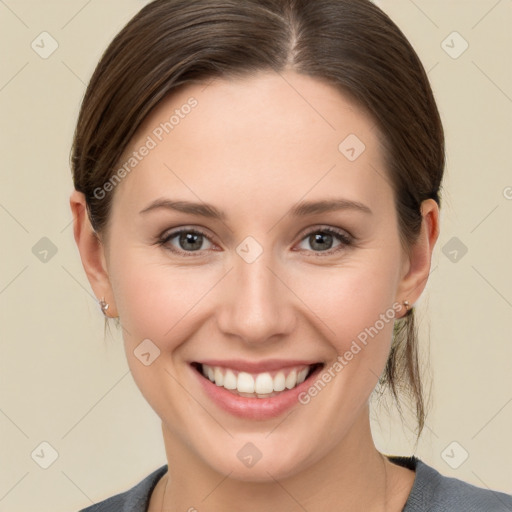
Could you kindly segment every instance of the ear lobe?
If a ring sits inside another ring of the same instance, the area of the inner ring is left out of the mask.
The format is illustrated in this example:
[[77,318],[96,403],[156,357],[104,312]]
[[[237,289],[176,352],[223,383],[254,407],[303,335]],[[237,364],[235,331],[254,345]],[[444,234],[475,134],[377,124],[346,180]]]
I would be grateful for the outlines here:
[[434,247],[439,235],[439,209],[437,203],[432,199],[423,200],[421,207],[422,219],[421,231],[415,244],[411,247],[410,254],[406,259],[405,265],[408,265],[408,270],[401,280],[397,292],[397,296],[401,301],[407,300],[411,306],[416,302],[422,293],[427,283],[430,271],[432,255]]
[[74,236],[80,255],[83,266],[90,284],[98,300],[104,299],[109,305],[108,311],[110,316],[114,317],[117,316],[113,293],[108,275],[106,260],[104,252],[105,248],[100,238],[91,225],[87,211],[84,193],[74,190],[70,197],[70,206],[73,216],[73,228]]

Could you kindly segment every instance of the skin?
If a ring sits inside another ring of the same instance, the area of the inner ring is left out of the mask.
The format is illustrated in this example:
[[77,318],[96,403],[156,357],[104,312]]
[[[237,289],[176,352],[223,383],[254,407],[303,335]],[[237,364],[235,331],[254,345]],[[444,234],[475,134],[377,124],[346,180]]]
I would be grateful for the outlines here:
[[[413,306],[426,286],[433,249],[439,233],[438,205],[430,198],[421,205],[423,219],[419,240],[407,254],[400,243],[396,213],[376,127],[371,118],[340,92],[322,81],[287,70],[281,74],[263,72],[241,79],[189,85],[163,100],[139,128],[124,156],[140,147],[155,128],[193,95],[199,103],[116,187],[107,231],[97,240],[86,215],[84,195],[74,190],[69,201],[74,217],[74,233],[85,271],[96,296],[109,302],[108,316],[120,318],[128,363],[138,388],[161,419],[169,471],[153,491],[149,511],[190,509],[201,511],[324,510],[354,511],[401,510],[413,485],[414,472],[391,463],[376,450],[370,430],[368,399],[384,368],[392,339],[393,321],[389,321],[314,399],[270,420],[243,420],[216,407],[202,390],[188,363],[209,358],[259,360],[274,358],[319,360],[330,367],[366,327],[373,326],[381,314],[406,299]],[[322,200],[328,198],[345,198],[365,203],[374,213],[340,210],[295,218],[286,214],[299,200]],[[139,214],[152,201],[160,197],[210,203],[227,214],[224,221],[164,209]],[[154,243],[159,236],[179,227],[199,228],[208,232],[199,251],[192,251],[175,237],[163,247]],[[334,237],[323,252],[308,235],[328,226],[352,235],[354,244],[345,247]],[[349,161],[337,148],[348,134],[355,134],[367,147],[355,161]],[[132,351],[147,337],[162,351],[150,366],[142,365]],[[235,249],[249,235],[264,249],[259,259],[248,264]],[[263,454],[250,469],[240,462],[236,453],[249,441]],[[190,257],[171,252],[171,248],[196,254]],[[403,306],[395,316],[406,314]]]

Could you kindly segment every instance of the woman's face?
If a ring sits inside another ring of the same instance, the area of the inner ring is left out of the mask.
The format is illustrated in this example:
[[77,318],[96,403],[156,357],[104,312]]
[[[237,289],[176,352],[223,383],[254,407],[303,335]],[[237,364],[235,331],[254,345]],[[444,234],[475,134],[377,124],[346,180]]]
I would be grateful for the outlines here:
[[[422,289],[405,289],[409,261],[401,250],[394,202],[373,120],[331,86],[312,78],[289,72],[280,74],[262,73],[248,78],[185,86],[163,102],[146,118],[119,165],[127,164],[115,189],[105,248],[106,263],[111,286],[110,301],[122,324],[128,363],[141,392],[161,419],[167,451],[196,467],[209,468],[242,480],[267,480],[292,475],[340,449],[347,455],[368,432],[368,398],[385,366],[390,347],[394,313],[405,314],[397,304],[407,298],[412,305]],[[263,397],[242,396],[224,386],[250,393],[253,388]],[[315,373],[296,387],[295,373],[302,379],[312,369]],[[342,201],[359,202],[360,207],[343,207]]]

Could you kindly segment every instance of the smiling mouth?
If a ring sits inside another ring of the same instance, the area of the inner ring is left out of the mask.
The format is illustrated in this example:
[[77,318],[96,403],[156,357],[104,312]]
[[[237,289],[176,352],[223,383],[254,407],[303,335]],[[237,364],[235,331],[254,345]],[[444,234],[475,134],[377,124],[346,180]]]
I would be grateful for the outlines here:
[[196,362],[190,364],[202,377],[236,395],[248,398],[271,398],[289,390],[293,389],[312,376],[311,375],[324,366],[323,362],[309,365],[303,365],[286,368],[275,371],[256,373],[250,373],[220,366],[212,366]]

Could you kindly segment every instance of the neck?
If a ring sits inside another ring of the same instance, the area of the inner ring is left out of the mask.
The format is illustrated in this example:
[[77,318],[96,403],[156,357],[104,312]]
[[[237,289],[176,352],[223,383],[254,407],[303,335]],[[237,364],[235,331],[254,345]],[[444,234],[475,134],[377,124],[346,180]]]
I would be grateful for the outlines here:
[[159,482],[160,488],[150,506],[149,511],[186,511],[215,512],[222,510],[236,510],[242,512],[259,512],[263,510],[279,510],[283,512],[317,512],[332,509],[342,512],[354,511],[377,512],[400,510],[406,500],[414,479],[414,473],[391,463],[376,450],[371,435],[368,413],[365,413],[340,443],[324,457],[312,463],[303,471],[281,479],[272,478],[270,468],[268,480],[263,482],[241,481],[215,471],[162,425],[168,463],[168,474]]

